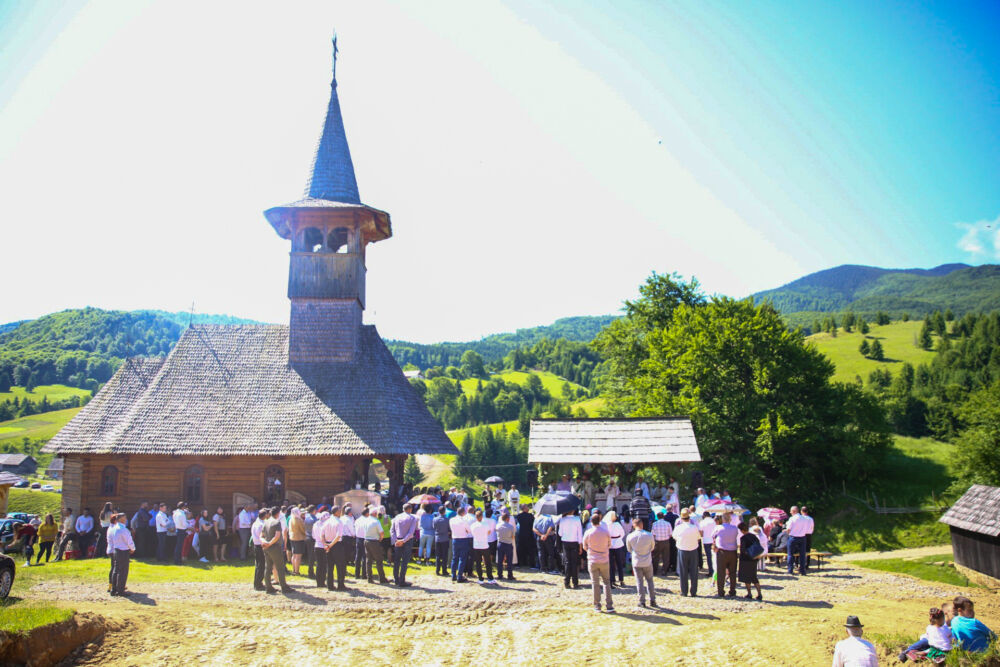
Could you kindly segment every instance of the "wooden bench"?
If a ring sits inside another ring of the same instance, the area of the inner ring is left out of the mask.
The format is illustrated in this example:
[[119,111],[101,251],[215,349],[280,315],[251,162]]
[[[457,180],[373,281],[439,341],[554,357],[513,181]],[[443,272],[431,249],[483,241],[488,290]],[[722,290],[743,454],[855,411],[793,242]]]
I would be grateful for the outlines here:
[[[822,552],[813,551],[808,552],[807,556],[815,560],[817,568],[821,568],[825,565],[827,560],[833,555],[831,552]],[[774,564],[782,564],[787,562],[787,552],[771,552],[766,554],[767,562]]]

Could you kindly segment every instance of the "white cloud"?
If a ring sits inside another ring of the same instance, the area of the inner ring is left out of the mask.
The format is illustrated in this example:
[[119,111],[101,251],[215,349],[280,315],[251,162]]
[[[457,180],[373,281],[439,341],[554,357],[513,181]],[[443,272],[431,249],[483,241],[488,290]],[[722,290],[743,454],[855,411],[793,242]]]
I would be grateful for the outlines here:
[[983,220],[973,223],[957,223],[956,227],[964,231],[957,245],[963,251],[970,254],[973,260],[990,259],[1000,259],[1000,215],[992,220]]

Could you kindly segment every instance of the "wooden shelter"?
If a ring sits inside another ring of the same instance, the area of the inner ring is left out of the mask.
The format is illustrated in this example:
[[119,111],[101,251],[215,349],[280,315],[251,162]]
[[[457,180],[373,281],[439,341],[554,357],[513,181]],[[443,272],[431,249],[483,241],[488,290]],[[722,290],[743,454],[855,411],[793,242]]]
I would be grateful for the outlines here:
[[43,449],[64,458],[63,504],[77,511],[86,506],[96,511],[105,500],[130,511],[143,501],[175,503],[185,499],[193,508],[238,506],[254,501],[272,503],[285,499],[315,501],[367,483],[369,466],[376,458],[390,470],[390,494],[399,486],[405,459],[410,454],[454,454],[456,449],[413,390],[374,327],[363,325],[366,245],[391,237],[390,215],[361,203],[346,139],[334,77],[325,122],[304,199],[268,210],[264,215],[281,237],[291,241],[288,293],[291,304],[290,325],[189,326],[167,358],[128,359],[102,389]]
[[665,463],[686,463],[702,461],[690,419],[680,417],[656,418],[539,419],[532,420],[530,427],[528,461],[537,464],[581,464],[604,465],[624,464],[641,465]]
[[939,521],[949,525],[955,562],[957,566],[963,567],[996,580],[1000,580],[1000,487],[973,485],[945,514]]

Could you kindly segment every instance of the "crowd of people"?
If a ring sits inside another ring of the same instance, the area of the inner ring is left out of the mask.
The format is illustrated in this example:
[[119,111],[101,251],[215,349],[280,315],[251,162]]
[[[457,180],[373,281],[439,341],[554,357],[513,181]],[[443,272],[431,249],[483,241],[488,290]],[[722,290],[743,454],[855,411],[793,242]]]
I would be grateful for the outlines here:
[[[355,580],[390,584],[408,587],[407,572],[411,558],[435,566],[435,574],[461,584],[475,579],[485,586],[501,580],[514,581],[515,567],[560,577],[565,588],[580,588],[580,576],[589,577],[595,611],[615,612],[611,590],[625,587],[626,572],[633,576],[638,607],[658,607],[655,577],[677,576],[681,596],[697,596],[700,579],[714,579],[717,597],[736,597],[739,585],[746,587],[746,600],[763,600],[759,578],[767,553],[784,553],[787,572],[807,575],[815,523],[806,507],[791,507],[787,516],[744,518],[729,511],[713,512],[703,509],[711,500],[732,501],[730,494],[698,490],[692,505],[679,508],[676,484],[651,489],[639,478],[628,502],[615,503],[622,495],[614,482],[605,488],[608,503],[586,503],[589,480],[571,480],[566,476],[548,487],[555,493],[580,494],[580,505],[562,514],[536,513],[531,505],[523,503],[516,486],[487,488],[479,499],[458,488],[406,489],[432,495],[433,503],[402,502],[394,517],[382,504],[336,505],[324,498],[319,505],[242,506],[230,520],[223,507],[194,513],[187,503],[143,503],[131,517],[107,504],[95,518],[87,507],[77,515],[67,506],[58,525],[51,514],[16,525],[15,540],[4,550],[21,552],[29,565],[37,545],[36,564],[53,556],[58,563],[71,548],[75,558],[110,557],[109,588],[111,595],[126,595],[130,558],[136,555],[181,565],[185,559],[224,562],[229,558],[254,560],[253,589],[270,593],[291,592],[286,576],[305,576],[331,591],[345,591],[350,568]],[[931,611],[925,635],[900,654],[900,659],[940,659],[959,641],[966,650],[982,650],[996,635],[975,618],[974,607],[968,598],[959,597]],[[873,647],[864,639],[861,623],[852,615],[845,626],[849,637],[837,645],[833,665],[877,664]]]

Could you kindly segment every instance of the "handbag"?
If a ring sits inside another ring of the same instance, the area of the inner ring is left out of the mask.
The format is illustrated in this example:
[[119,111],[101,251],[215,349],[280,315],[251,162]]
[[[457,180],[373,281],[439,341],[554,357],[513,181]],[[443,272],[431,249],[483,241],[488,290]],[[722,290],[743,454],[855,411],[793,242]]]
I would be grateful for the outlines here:
[[762,546],[757,542],[749,546],[746,551],[749,557],[755,560],[761,558],[764,554],[764,550]]

